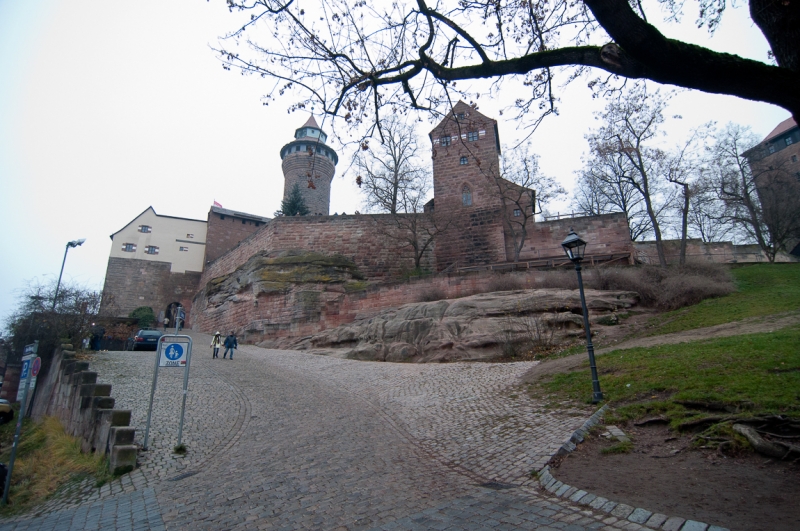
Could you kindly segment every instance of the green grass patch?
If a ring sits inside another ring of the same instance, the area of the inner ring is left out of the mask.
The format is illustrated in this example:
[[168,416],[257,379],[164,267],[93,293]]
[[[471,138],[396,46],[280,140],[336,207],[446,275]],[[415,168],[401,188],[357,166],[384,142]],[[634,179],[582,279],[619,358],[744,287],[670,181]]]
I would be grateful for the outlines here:
[[[35,422],[29,419],[24,420],[9,492],[9,506],[0,506],[0,515],[8,515],[18,513],[44,501],[66,483],[90,476],[95,478],[98,487],[111,478],[105,457],[97,454],[85,454],[80,451],[80,440],[66,434],[59,421],[53,417],[48,417],[39,422]],[[8,463],[10,456],[16,422],[11,422],[0,427],[0,444],[4,450],[0,453],[0,461]]]
[[652,320],[651,324],[657,327],[650,335],[657,335],[711,326],[756,317],[791,311],[800,310],[800,263],[782,263],[780,264],[756,264],[731,269],[737,285],[737,292],[718,298],[705,300],[693,306],[662,314]]
[[[616,351],[597,358],[600,383],[606,399],[618,403],[616,415],[626,418],[637,418],[653,413],[664,413],[671,418],[681,417],[680,413],[684,408],[676,401],[691,401],[730,405],[734,408],[741,407],[754,413],[775,413],[800,416],[800,327],[793,327],[774,332],[730,337],[691,343]],[[585,369],[575,372],[558,374],[534,387],[533,392],[544,392],[552,398],[585,402],[591,397],[591,381],[587,362]]]
[[611,446],[601,449],[601,454],[609,455],[610,454],[617,454],[630,453],[633,449],[633,443],[629,440],[627,441],[621,441]]

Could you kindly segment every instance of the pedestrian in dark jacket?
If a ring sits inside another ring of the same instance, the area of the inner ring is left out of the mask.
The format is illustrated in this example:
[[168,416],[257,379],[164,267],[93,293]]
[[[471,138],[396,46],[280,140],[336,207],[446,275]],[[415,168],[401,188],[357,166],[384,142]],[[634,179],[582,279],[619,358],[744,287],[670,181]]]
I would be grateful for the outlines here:
[[230,351],[230,359],[233,359],[233,354],[234,350],[238,347],[238,342],[236,337],[234,331],[231,331],[229,335],[225,338],[224,343],[225,350],[223,356],[224,360]]

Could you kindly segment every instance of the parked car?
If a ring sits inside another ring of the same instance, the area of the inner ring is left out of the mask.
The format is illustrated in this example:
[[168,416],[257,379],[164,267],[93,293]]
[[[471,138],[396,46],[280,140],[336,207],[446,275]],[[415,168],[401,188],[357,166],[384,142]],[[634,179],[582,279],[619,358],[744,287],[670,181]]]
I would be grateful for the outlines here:
[[158,347],[158,340],[164,334],[160,331],[152,329],[140,329],[133,337],[129,338],[126,344],[126,350],[130,350],[134,351],[139,350],[156,350]]
[[14,412],[11,405],[9,401],[4,399],[0,399],[0,425],[11,421],[14,416]]

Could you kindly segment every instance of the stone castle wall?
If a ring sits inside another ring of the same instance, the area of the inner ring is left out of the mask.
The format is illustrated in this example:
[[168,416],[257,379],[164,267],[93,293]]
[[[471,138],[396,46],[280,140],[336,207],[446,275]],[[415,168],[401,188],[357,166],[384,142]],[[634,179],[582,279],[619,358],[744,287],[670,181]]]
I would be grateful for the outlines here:
[[520,256],[520,260],[533,260],[544,258],[565,256],[561,243],[567,236],[572,228],[587,244],[585,255],[601,255],[621,253],[633,253],[633,248],[626,218],[623,212],[603,215],[580,217],[534,223],[528,230],[528,234]]
[[[386,215],[348,215],[344,216],[312,216],[275,218],[258,231],[241,242],[233,249],[206,267],[198,283],[201,288],[211,280],[233,272],[257,252],[268,250],[302,250],[327,254],[339,254],[354,261],[359,270],[369,279],[391,278],[414,268],[413,254],[400,238],[389,236],[392,216]],[[423,256],[422,269],[433,269],[432,248]]]
[[207,225],[207,230],[205,260],[206,264],[215,260],[233,248],[240,242],[263,227],[265,223],[249,219],[245,219],[217,212],[209,211]]
[[111,315],[126,316],[135,309],[142,306],[150,306],[156,315],[166,310],[168,305],[177,301],[187,309],[187,321],[191,315],[192,299],[197,291],[201,276],[199,272],[170,273],[170,263],[124,258],[110,257],[107,268],[100,313]]

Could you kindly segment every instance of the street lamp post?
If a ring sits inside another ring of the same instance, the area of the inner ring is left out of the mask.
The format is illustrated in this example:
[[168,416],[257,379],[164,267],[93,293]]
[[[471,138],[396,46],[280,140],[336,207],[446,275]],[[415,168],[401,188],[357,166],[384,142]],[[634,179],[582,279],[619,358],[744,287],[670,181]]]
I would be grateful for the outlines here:
[[575,265],[578,278],[579,287],[587,344],[587,348],[590,364],[593,390],[592,403],[596,403],[603,400],[603,395],[599,383],[595,360],[593,344],[591,338],[591,333],[581,273],[581,262],[584,257],[586,243],[571,229],[567,237],[561,244],[567,256]]
[[57,297],[59,290],[68,251],[71,248],[77,247],[83,244],[87,240],[83,239],[77,239],[79,240],[69,241],[66,245],[64,256],[62,263],[60,274],[58,280],[53,299],[51,311],[54,313],[57,301]]

